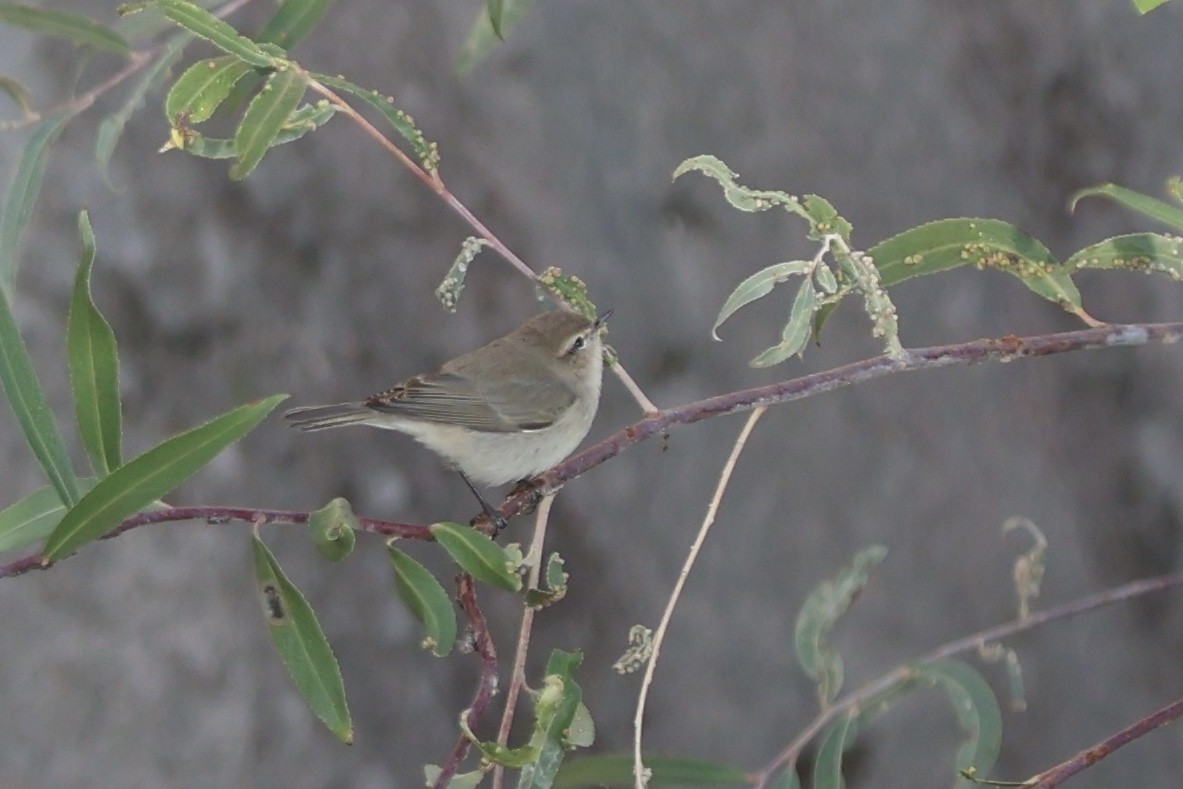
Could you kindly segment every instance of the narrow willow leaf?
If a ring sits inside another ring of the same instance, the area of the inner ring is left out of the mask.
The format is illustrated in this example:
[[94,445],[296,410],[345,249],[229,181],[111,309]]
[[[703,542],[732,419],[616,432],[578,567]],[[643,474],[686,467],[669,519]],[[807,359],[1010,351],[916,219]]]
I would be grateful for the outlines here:
[[[303,106],[291,114],[278,135],[271,143],[271,147],[276,147],[299,139],[323,125],[335,115],[337,109],[325,101]],[[209,138],[190,131],[183,136],[183,148],[185,152],[201,158],[216,159],[228,159],[237,157],[234,139]]]
[[[972,769],[976,775],[986,776],[993,767],[1000,751],[1002,722],[998,702],[990,687],[976,670],[962,662],[947,659],[921,664],[915,667],[915,675],[920,681],[943,690],[953,708],[966,739],[958,749],[955,760],[955,773]],[[969,789],[976,784],[962,777],[954,785],[960,789]]]
[[259,42],[276,44],[288,50],[307,35],[317,23],[334,0],[283,0],[276,12],[256,37]]
[[1114,237],[1085,248],[1071,256],[1065,263],[1065,268],[1071,271],[1083,269],[1111,269],[1163,274],[1175,281],[1183,280],[1183,241],[1180,237],[1148,233],[1140,233]]
[[1071,197],[1069,207],[1071,211],[1075,211],[1076,206],[1081,199],[1096,196],[1109,198],[1135,212],[1166,225],[1177,231],[1183,231],[1183,210],[1170,204],[1133,190],[1110,183],[1080,190]]
[[486,0],[488,18],[494,34],[500,39],[504,39],[502,23],[503,23],[504,4],[504,0]]
[[15,417],[31,449],[62,502],[68,505],[74,505],[81,497],[79,484],[44,392],[38,379],[26,346],[10,309],[8,299],[0,292],[0,383]]
[[[24,548],[44,540],[62,518],[66,510],[56,490],[51,487],[45,487],[23,498],[0,512],[0,552]],[[79,485],[82,492],[88,490],[96,481],[92,478],[79,478]]]
[[388,543],[388,554],[395,572],[396,588],[400,597],[414,615],[424,626],[426,633],[422,646],[440,657],[444,657],[451,652],[456,639],[457,629],[455,613],[451,599],[437,579],[421,564]]
[[67,38],[77,44],[129,57],[131,53],[130,46],[120,35],[83,15],[74,12],[56,11],[14,3],[0,2],[0,21],[47,35]]
[[283,69],[272,74],[248,106],[236,130],[235,141],[237,160],[230,170],[231,180],[242,180],[253,170],[276,140],[291,115],[297,108],[307,89],[308,81],[306,74],[295,69]]
[[533,693],[535,721],[530,746],[537,751],[536,757],[521,767],[518,789],[550,789],[567,751],[577,746],[570,741],[569,733],[581,706],[582,691],[573,678],[574,671],[582,662],[582,653],[553,650],[548,660],[543,688],[540,692]]
[[782,332],[782,339],[779,344],[766,350],[750,361],[750,366],[758,368],[771,366],[782,362],[795,354],[802,353],[810,337],[813,317],[819,304],[819,298],[811,280],[807,278],[801,285],[792,306],[789,319]]
[[492,245],[485,239],[469,235],[464,241],[459,252],[442,281],[435,291],[435,295],[445,309],[452,313],[456,311],[460,294],[464,286],[467,272],[470,265],[482,249]]
[[819,746],[814,760],[813,783],[814,789],[843,789],[842,771],[842,758],[845,750],[856,737],[858,728],[854,715],[847,714],[842,716],[828,729]]
[[250,432],[287,395],[275,395],[264,400],[238,407],[207,423],[165,441],[117,469],[101,481],[69,511],[47,541],[43,556],[45,561],[56,561],[84,544],[100,537],[123,520],[165,495],[207,464],[224,449]]
[[699,172],[717,181],[723,189],[725,198],[733,207],[746,212],[760,212],[779,206],[804,217],[809,218],[799,199],[782,191],[752,190],[737,183],[738,174],[734,173],[723,161],[712,155],[700,155],[683,161],[675,170],[673,174],[674,180],[689,172]]
[[770,293],[775,285],[786,282],[792,275],[801,275],[809,271],[810,261],[796,260],[772,265],[753,274],[741,282],[728,297],[718,315],[712,328],[712,337],[718,341],[717,329],[732,315],[742,307]]
[[506,551],[487,536],[469,526],[455,523],[443,522],[431,525],[430,530],[434,537],[463,569],[480,581],[513,592],[519,591],[522,586],[521,577]]
[[[644,766],[653,772],[648,783],[650,787],[674,786],[749,787],[745,770],[730,765],[689,758],[645,755]],[[583,757],[566,761],[557,773],[554,785],[555,789],[575,789],[608,786],[633,786],[633,758],[630,752]]]
[[857,595],[869,580],[869,570],[883,560],[888,552],[883,546],[873,545],[857,554],[850,565],[842,569],[835,577],[820,584],[811,592],[797,617],[794,636],[795,648],[799,662],[806,674],[818,683],[819,701],[824,709],[837,695],[843,682],[843,663],[837,651],[829,642],[829,634],[837,620],[847,611]]
[[805,216],[810,224],[809,238],[819,240],[828,235],[837,235],[849,242],[852,229],[850,223],[838,214],[836,210],[828,200],[817,195],[807,194],[802,201]]
[[502,0],[500,15],[500,32],[495,31],[488,8],[479,12],[458,57],[457,72],[462,76],[470,72],[480,61],[484,60],[497,42],[504,39],[524,16],[535,0]]
[[310,513],[307,525],[310,536],[319,552],[330,561],[341,561],[352,553],[356,543],[356,535],[355,530],[359,528],[359,522],[350,504],[346,499],[338,497],[329,502],[325,507]]
[[353,732],[339,666],[325,635],[305,597],[284,574],[272,554],[256,533],[252,540],[253,559],[257,586],[269,633],[284,665],[304,700],[315,715],[345,744],[352,744]]
[[1145,14],[1166,3],[1169,0],[1133,0],[1133,7],[1141,14]]
[[1081,310],[1081,297],[1066,268],[1060,265],[1045,246],[1009,223],[991,219],[957,218],[941,220],[912,228],[875,246],[868,251],[880,273],[882,285],[887,287],[914,276],[930,274],[965,265],[999,270],[1018,277],[1030,290],[1072,312]]
[[[0,90],[4,91],[20,109],[22,120],[31,120],[37,118],[32,106],[31,93],[18,81],[10,77],[0,75]],[[5,123],[0,121],[0,129],[5,129]]]
[[128,4],[121,9],[122,14],[136,13],[149,8],[158,8],[166,17],[200,38],[254,66],[261,68],[273,68],[282,65],[284,60],[248,38],[241,35],[231,26],[197,4],[183,0],[150,0],[146,2]]
[[569,574],[563,570],[564,560],[557,552],[551,554],[547,562],[543,578],[544,587],[526,590],[526,604],[530,607],[538,609],[545,607],[559,601],[565,597],[568,589]]
[[364,101],[379,111],[396,132],[410,144],[422,167],[430,173],[438,171],[440,159],[437,144],[427,140],[422,132],[415,126],[414,119],[407,113],[394,107],[392,98],[383,96],[376,91],[362,88],[342,78],[316,73],[312,78],[323,84],[346,92]]
[[[449,789],[475,789],[487,775],[485,771],[475,770],[470,772],[454,774],[447,785]],[[435,786],[442,772],[442,768],[437,765],[430,764],[424,766],[425,785],[431,787]]]
[[173,66],[181,56],[185,45],[193,39],[188,33],[180,33],[166,44],[164,50],[151,66],[147,69],[119,110],[110,114],[102,121],[96,136],[95,155],[101,174],[107,180],[110,161],[127,124],[133,115],[143,107],[146,95],[164,82]]
[[121,465],[121,406],[119,392],[117,347],[114,333],[95,305],[91,296],[90,277],[95,255],[95,240],[86,210],[78,217],[82,249],[81,262],[76,276],[67,325],[67,343],[71,384],[79,433],[96,475],[102,478]]
[[[590,320],[594,320],[601,314],[596,306],[589,298],[587,284],[578,276],[564,273],[560,267],[551,266],[538,275],[536,282],[538,286],[542,291],[550,293],[560,301]],[[543,300],[546,296],[539,292],[539,300]]]
[[0,292],[11,298],[16,274],[20,238],[28,222],[41,187],[45,169],[48,150],[74,115],[71,111],[62,111],[48,116],[35,127],[32,135],[25,146],[10,185],[0,217]]
[[251,65],[232,55],[226,55],[196,62],[178,78],[170,89],[164,104],[165,115],[170,124],[197,124],[208,120],[227,97],[232,89],[245,75],[253,70]]

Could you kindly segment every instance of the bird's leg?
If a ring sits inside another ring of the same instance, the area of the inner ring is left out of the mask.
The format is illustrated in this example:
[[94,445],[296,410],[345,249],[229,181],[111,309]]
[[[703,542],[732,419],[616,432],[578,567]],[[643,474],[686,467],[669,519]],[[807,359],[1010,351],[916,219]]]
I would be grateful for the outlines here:
[[492,523],[494,527],[493,538],[502,531],[507,528],[508,524],[504,517],[487,502],[468,477],[463,471],[458,471],[467,486],[477,499],[481,506],[484,513]]

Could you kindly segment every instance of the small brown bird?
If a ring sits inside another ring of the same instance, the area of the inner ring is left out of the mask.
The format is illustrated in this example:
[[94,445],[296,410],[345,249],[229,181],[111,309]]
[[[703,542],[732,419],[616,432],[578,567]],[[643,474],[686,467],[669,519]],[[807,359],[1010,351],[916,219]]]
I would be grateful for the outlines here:
[[469,483],[496,486],[534,476],[566,458],[586,436],[597,411],[602,381],[602,347],[600,331],[611,312],[593,321],[566,310],[553,310],[533,317],[516,330],[480,348],[450,360],[434,371],[414,376],[388,390],[357,402],[291,409],[285,415],[293,427],[310,432],[354,423],[402,431],[439,455]]

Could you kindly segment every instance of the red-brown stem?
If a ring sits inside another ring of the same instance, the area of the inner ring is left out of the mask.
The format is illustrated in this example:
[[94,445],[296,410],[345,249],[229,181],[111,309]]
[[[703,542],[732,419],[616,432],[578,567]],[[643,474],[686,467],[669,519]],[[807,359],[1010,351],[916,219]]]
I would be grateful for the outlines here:
[[[307,522],[310,513],[215,506],[195,506],[191,507],[175,507],[141,512],[128,518],[105,534],[101,539],[110,539],[132,529],[149,524],[178,521],[205,521],[208,525],[229,522],[258,523],[299,524]],[[390,536],[424,540],[433,539],[429,529],[424,526],[360,517],[358,521],[360,530]],[[0,566],[0,578],[16,576],[33,570],[48,569],[53,563],[44,564],[39,554],[28,556]]]
[[[472,576],[463,572],[457,579],[458,587],[458,603],[467,616],[475,650],[480,658],[481,668],[477,691],[467,711],[469,724],[475,728],[498,687],[498,667],[495,647],[482,612],[478,605]],[[441,772],[434,785],[435,789],[442,789],[447,786],[470,750],[471,744],[465,735],[461,734],[442,766]]]
[[1087,749],[1082,751],[1072,758],[1052,768],[1041,773],[1022,785],[1035,789],[1050,789],[1108,756],[1118,749],[1142,736],[1171,723],[1183,716],[1183,699],[1179,699],[1147,716]]

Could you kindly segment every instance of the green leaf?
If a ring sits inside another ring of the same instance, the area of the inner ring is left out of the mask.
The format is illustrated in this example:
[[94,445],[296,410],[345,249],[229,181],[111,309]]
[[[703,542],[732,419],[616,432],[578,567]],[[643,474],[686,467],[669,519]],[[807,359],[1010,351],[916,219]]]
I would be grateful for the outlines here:
[[253,70],[251,65],[234,56],[226,55],[196,62],[177,79],[169,91],[164,106],[165,115],[170,124],[197,124],[208,120],[227,97],[233,88],[245,75]]
[[260,42],[277,44],[288,50],[307,35],[317,23],[334,0],[283,0],[276,12],[256,37]]
[[72,505],[80,500],[80,488],[44,392],[39,382],[26,346],[10,309],[8,299],[0,292],[0,385],[33,453],[63,503]]
[[827,731],[819,746],[814,760],[813,783],[814,789],[843,789],[842,771],[842,757],[847,747],[854,741],[858,727],[854,715],[848,714],[841,716]]
[[[917,680],[942,689],[950,701],[966,739],[958,749],[955,760],[955,773],[971,769],[979,776],[986,776],[993,767],[1000,751],[1002,722],[997,700],[990,687],[976,670],[962,662],[946,659],[918,665],[915,669]],[[954,785],[960,789],[969,789],[975,783],[961,777]]]
[[769,789],[800,789],[801,786],[799,777],[794,767],[789,767],[782,771],[769,785]]
[[689,172],[698,172],[716,180],[723,189],[725,198],[733,207],[746,212],[760,212],[779,206],[804,216],[805,212],[798,198],[781,191],[756,190],[741,186],[737,183],[738,174],[734,172],[720,159],[712,155],[699,155],[683,161],[675,170],[672,176],[674,180]]
[[809,339],[812,327],[812,320],[819,303],[818,294],[811,280],[807,278],[800,286],[792,307],[789,319],[782,332],[782,339],[779,344],[766,350],[750,361],[750,365],[757,368],[768,367],[782,362],[795,354],[801,354]]
[[[531,742],[538,748],[538,758],[522,768],[517,789],[550,789],[567,751],[578,746],[571,739],[570,734],[582,704],[582,692],[572,675],[583,659],[582,653],[553,650],[548,660],[543,691],[537,695],[535,711],[536,718],[534,735]],[[586,738],[587,730],[581,730],[577,736]],[[590,725],[590,714],[588,720],[580,726],[585,728]],[[548,691],[555,688],[559,690],[548,697]]]
[[1168,203],[1115,184],[1108,183],[1098,186],[1080,190],[1073,195],[1070,201],[1070,210],[1074,212],[1078,202],[1084,198],[1094,196],[1107,197],[1135,212],[1166,225],[1177,231],[1183,231],[1183,211]]
[[914,276],[925,275],[965,265],[999,270],[1018,277],[1030,290],[1072,312],[1081,310],[1081,297],[1066,269],[1060,265],[1045,246],[1009,223],[991,219],[957,218],[936,221],[913,228],[880,243],[868,251],[880,273],[882,285],[887,287]]
[[[66,510],[56,490],[51,487],[45,487],[23,498],[0,512],[0,553],[26,547],[43,540],[60,521]],[[79,486],[83,492],[89,489],[96,481],[92,478],[79,478]]]
[[1071,271],[1083,269],[1112,269],[1164,274],[1175,281],[1183,280],[1183,240],[1178,237],[1149,233],[1142,233],[1114,237],[1085,248],[1071,256],[1065,263],[1065,268]]
[[408,142],[423,168],[432,174],[438,170],[440,160],[437,143],[427,141],[421,130],[416,127],[413,118],[407,113],[394,107],[392,98],[383,96],[376,91],[362,88],[342,78],[321,74],[313,74],[313,79],[324,85],[344,91],[364,101],[379,111],[396,132]]
[[115,32],[82,15],[73,12],[55,11],[14,3],[0,2],[0,21],[47,35],[67,38],[77,44],[129,57],[131,53],[130,45]]
[[96,475],[102,478],[121,465],[121,409],[119,388],[117,347],[114,333],[95,305],[91,296],[90,277],[95,255],[95,240],[86,210],[79,215],[79,230],[82,246],[81,262],[76,276],[67,327],[67,340],[70,377],[79,432]]
[[457,628],[455,613],[451,599],[437,579],[422,564],[387,543],[388,553],[395,572],[396,588],[399,596],[415,616],[424,626],[426,632],[423,647],[431,650],[437,657],[443,657],[450,653],[456,640]]
[[301,695],[312,711],[341,742],[351,744],[354,737],[339,666],[330,646],[311,608],[304,597],[283,573],[274,557],[256,533],[252,540],[255,575],[260,600],[270,635],[284,665]]
[[809,269],[812,263],[802,260],[795,260],[772,265],[753,274],[741,282],[728,297],[718,315],[712,328],[712,336],[718,341],[717,329],[732,315],[742,307],[770,293],[776,285],[787,281],[792,275],[804,275]]
[[34,127],[33,134],[25,145],[8,191],[0,218],[0,292],[11,298],[17,269],[18,250],[20,239],[32,213],[43,179],[48,150],[74,115],[73,111],[64,110],[50,115]]
[[475,65],[487,57],[492,48],[499,40],[503,40],[525,15],[535,0],[501,0],[499,17],[500,23],[500,31],[495,31],[489,8],[478,13],[470,32],[461,50],[457,63],[457,71],[461,76],[469,73]]
[[843,681],[843,663],[837,651],[829,642],[829,634],[837,620],[847,611],[857,595],[869,580],[869,570],[884,559],[888,551],[883,546],[873,545],[859,552],[848,566],[844,568],[833,578],[818,585],[810,594],[797,617],[794,636],[795,648],[800,664],[807,675],[818,683],[819,700],[823,708],[836,698]]
[[[485,777],[487,773],[481,770],[476,770],[465,773],[455,773],[448,784],[448,789],[475,789]],[[424,766],[425,785],[431,787],[435,786],[443,769],[437,765],[430,764]]]
[[526,594],[526,604],[533,608],[542,608],[557,602],[565,597],[568,589],[569,574],[563,570],[564,560],[557,552],[553,552],[548,559],[543,576],[543,588],[529,589]]
[[[37,116],[32,107],[32,100],[30,92],[18,81],[10,77],[0,75],[0,90],[4,91],[20,109],[22,120],[35,120]],[[5,128],[4,122],[0,122],[0,130]]]
[[356,542],[355,530],[359,528],[359,523],[350,504],[346,499],[338,497],[329,502],[325,507],[310,513],[307,525],[312,541],[322,555],[331,561],[341,561],[353,552]]
[[95,157],[103,177],[107,180],[109,165],[116,147],[130,118],[144,106],[146,94],[162,84],[169,74],[172,67],[179,59],[184,47],[193,37],[187,33],[180,33],[165,45],[165,49],[144,74],[119,110],[108,115],[101,123],[96,136]]
[[500,39],[504,39],[502,24],[504,8],[504,0],[486,0],[487,11],[490,24],[495,35]]
[[69,511],[47,541],[43,557],[46,562],[55,561],[98,538],[127,518],[174,489],[190,476],[207,464],[224,449],[248,433],[287,396],[275,395],[264,400],[238,407],[207,423],[167,440],[117,469],[101,481]]
[[306,74],[295,69],[283,69],[272,74],[248,106],[236,130],[235,141],[237,160],[230,170],[231,180],[242,180],[255,168],[269,149],[273,145],[307,90],[308,80]]
[[1141,14],[1145,14],[1166,3],[1169,0],[1133,0],[1134,8]]
[[[743,787],[749,786],[745,770],[728,765],[696,759],[647,755],[643,758],[645,766],[652,771],[649,787],[678,786]],[[631,754],[620,753],[584,757],[567,761],[558,772],[554,784],[555,789],[577,789],[581,787],[619,786],[633,787],[633,759]]]
[[435,295],[445,309],[452,313],[456,312],[459,296],[464,287],[466,275],[471,264],[482,249],[492,245],[485,239],[469,235],[462,244],[461,250],[454,260],[444,278],[435,290]]
[[[276,147],[299,139],[323,125],[335,115],[336,107],[324,101],[302,106],[290,115],[277,136],[271,143],[271,147]],[[190,130],[180,137],[185,152],[202,158],[217,159],[229,159],[237,156],[234,140],[205,137]],[[171,142],[166,148],[173,147]]]
[[460,566],[464,570],[480,581],[514,593],[522,589],[522,580],[517,568],[505,550],[484,534],[468,526],[455,523],[443,522],[431,525],[430,530],[436,539]]
[[272,54],[255,42],[241,35],[230,25],[199,6],[185,0],[151,0],[151,2],[137,3],[125,7],[122,13],[136,13],[146,8],[157,7],[165,16],[192,33],[257,68],[275,68],[284,63],[284,59]]

